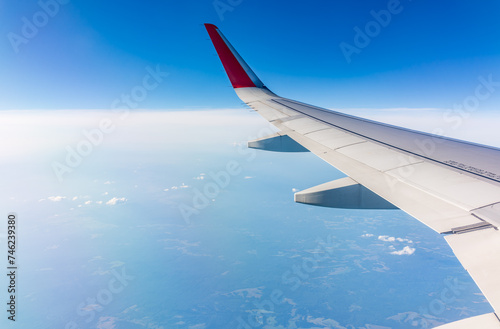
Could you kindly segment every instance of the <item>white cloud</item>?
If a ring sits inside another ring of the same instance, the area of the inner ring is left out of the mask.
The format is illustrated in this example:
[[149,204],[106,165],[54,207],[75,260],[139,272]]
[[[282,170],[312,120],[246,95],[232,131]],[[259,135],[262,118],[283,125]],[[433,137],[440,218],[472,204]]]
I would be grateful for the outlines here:
[[123,197],[121,198],[117,198],[115,197],[106,202],[106,205],[114,205],[122,203],[124,203],[128,200],[127,199]]
[[[185,183],[183,183],[179,186],[172,186],[170,189],[171,190],[176,190],[186,188],[190,187],[188,186],[190,185],[186,185]],[[164,191],[168,191],[169,189],[164,189]]]
[[74,201],[78,199],[78,197],[76,196],[72,198],[72,201]]
[[97,325],[97,329],[114,329],[116,325],[115,323],[117,319],[116,317],[100,317],[98,322]]
[[396,241],[396,238],[395,237],[391,237],[386,235],[382,235],[377,238],[380,240],[386,242],[392,242]]
[[204,323],[200,323],[202,324],[198,324],[191,326],[189,326],[188,329],[204,329],[206,328],[206,324]]
[[[415,251],[416,249],[409,246],[405,246],[404,248],[400,250],[396,250],[396,248],[393,244],[388,247],[391,250],[395,250],[390,252],[390,254],[397,255],[412,255]],[[380,240],[386,242],[400,242],[413,243],[413,241],[405,238],[398,238],[385,235],[382,235],[377,238]]]
[[386,235],[382,235],[377,238],[380,240],[386,242],[392,242],[396,241],[400,242],[413,243],[413,241],[405,238],[393,237],[391,237]]
[[372,237],[375,235],[371,234],[367,233],[368,234],[364,234],[360,237]]
[[307,316],[307,322],[322,326],[327,328],[338,329],[345,329],[345,327],[341,326],[338,322],[333,319],[323,318],[314,318],[311,316]]
[[381,326],[377,325],[369,324],[365,324],[365,328],[368,329],[393,329],[390,327]]
[[204,329],[208,326],[204,323],[198,323],[200,324],[196,324],[193,326],[189,326],[188,329]]
[[92,203],[93,202],[89,200],[85,202],[85,205],[88,205]]
[[234,291],[224,294],[225,295],[235,295],[246,298],[261,298],[263,294],[263,287],[259,287],[257,288],[250,288],[234,290]]
[[415,252],[415,248],[412,248],[408,246],[405,246],[402,250],[391,252],[391,254],[396,255],[411,255]]
[[361,310],[362,308],[361,306],[354,304],[352,304],[349,308],[349,312],[352,312]]
[[52,196],[47,198],[50,199],[48,200],[55,202],[59,202],[67,198],[63,196]]
[[329,272],[328,275],[336,275],[343,274],[351,272],[351,269],[348,267],[336,267],[338,268],[334,268],[333,271]]
[[90,304],[81,309],[87,311],[93,311],[95,310],[100,311],[104,308],[99,304]]
[[111,268],[121,267],[121,266],[125,265],[125,263],[121,261],[112,261],[111,263],[110,261]]

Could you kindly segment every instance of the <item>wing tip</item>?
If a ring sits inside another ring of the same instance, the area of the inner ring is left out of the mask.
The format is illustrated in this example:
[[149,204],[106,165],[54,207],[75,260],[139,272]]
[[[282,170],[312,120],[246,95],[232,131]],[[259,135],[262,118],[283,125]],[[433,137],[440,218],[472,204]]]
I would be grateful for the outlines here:
[[229,42],[215,24],[205,23],[206,29],[222,63],[229,78],[234,88],[254,87],[263,88],[265,87],[261,80],[257,76]]
[[217,29],[219,28],[215,25],[210,23],[205,23],[203,24],[207,29],[210,28]]

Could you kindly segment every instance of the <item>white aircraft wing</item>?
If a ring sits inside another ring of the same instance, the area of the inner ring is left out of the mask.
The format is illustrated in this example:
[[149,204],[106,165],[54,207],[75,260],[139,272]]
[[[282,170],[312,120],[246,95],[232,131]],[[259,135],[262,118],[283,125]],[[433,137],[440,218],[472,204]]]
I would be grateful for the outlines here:
[[500,149],[416,131],[369,120],[321,108],[278,96],[269,90],[255,74],[231,45],[215,25],[204,24],[238,97],[280,130],[277,134],[249,142],[249,147],[266,150],[287,152],[310,151],[347,175],[348,177],[313,187],[295,194],[295,202],[337,208],[366,209],[381,209],[400,208],[444,236],[464,268],[468,271],[496,312],[447,324],[442,328],[500,328],[500,321],[497,315],[500,310],[500,233],[497,228],[500,224]]

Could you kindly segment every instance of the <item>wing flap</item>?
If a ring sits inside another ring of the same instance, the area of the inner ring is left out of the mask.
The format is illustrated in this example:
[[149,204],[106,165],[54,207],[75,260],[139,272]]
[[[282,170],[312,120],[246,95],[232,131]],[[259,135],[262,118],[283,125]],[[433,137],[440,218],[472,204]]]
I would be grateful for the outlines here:
[[373,143],[368,142],[352,145],[340,149],[337,151],[357,161],[365,163],[369,166],[381,171],[387,171],[409,166],[410,165],[423,162],[423,160],[413,156],[398,152],[387,147]]
[[479,208],[472,211],[473,214],[491,223],[495,224],[495,226],[500,227],[500,203],[494,203],[496,204],[491,204],[484,207]]
[[454,234],[446,236],[445,238],[463,266],[469,273],[497,313],[500,311],[500,292],[498,280],[500,277],[500,262],[499,258],[500,252],[500,231],[493,229],[485,229],[462,234]]
[[323,130],[312,132],[307,134],[307,138],[319,143],[333,150],[355,144],[366,142],[366,140],[349,133],[343,131],[338,129],[331,128]]
[[322,123],[300,115],[297,119],[291,120],[283,123],[284,126],[290,129],[302,134],[306,134],[322,130],[328,129],[330,127],[327,125]]
[[390,170],[387,173],[396,179],[400,180],[424,190],[438,198],[446,200],[468,211],[496,202],[500,201],[500,189],[498,184],[492,184],[487,181],[478,179],[447,168],[441,165],[427,161],[413,164],[404,171],[398,170]]

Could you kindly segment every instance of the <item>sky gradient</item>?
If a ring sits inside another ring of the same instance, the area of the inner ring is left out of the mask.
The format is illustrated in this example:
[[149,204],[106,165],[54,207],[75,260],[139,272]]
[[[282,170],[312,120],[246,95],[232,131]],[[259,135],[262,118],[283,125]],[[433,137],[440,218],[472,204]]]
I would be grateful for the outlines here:
[[[39,2],[4,2],[1,6],[1,27],[2,43],[0,58],[2,101],[0,109],[110,109],[114,101],[141,84],[148,69],[159,67],[169,75],[136,106],[149,109],[234,108],[242,106],[228,87],[229,83],[202,24],[208,22],[216,24],[270,89],[283,96],[326,107],[347,108],[390,108],[397,107],[451,108],[473,92],[478,83],[478,77],[492,75],[495,81],[500,75],[500,22],[497,18],[500,6],[497,1],[484,1],[479,5],[466,1],[435,1],[418,0],[353,2],[313,1],[306,3],[251,1],[200,1],[196,2],[152,1],[141,5],[131,2],[108,2],[98,4],[75,0],[62,4],[48,0]],[[340,46],[343,42],[355,46],[356,28],[363,30],[390,8],[396,8],[379,29],[372,30],[367,45],[351,55],[348,63]],[[481,103],[481,111],[495,110],[500,96],[495,94]],[[35,22],[41,26],[34,31],[25,26]],[[40,14],[44,6],[53,16]]]

